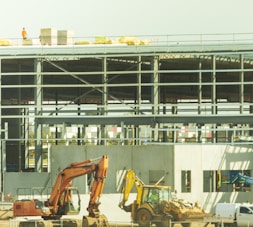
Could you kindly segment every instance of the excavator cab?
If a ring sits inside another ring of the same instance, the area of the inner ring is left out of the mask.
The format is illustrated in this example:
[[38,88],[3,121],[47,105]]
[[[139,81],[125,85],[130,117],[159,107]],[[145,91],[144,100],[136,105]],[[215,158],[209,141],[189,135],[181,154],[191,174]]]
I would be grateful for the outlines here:
[[[14,212],[14,216],[41,216],[46,219],[51,216],[50,215],[50,211],[48,207],[47,206],[47,202],[42,201],[35,199],[31,199],[33,200],[18,200],[14,202],[13,207]],[[77,188],[75,187],[67,187],[63,193],[62,194],[58,202],[58,207],[56,215],[56,217],[59,217],[63,215],[74,215],[79,214],[80,210],[80,201],[81,203],[79,192]],[[75,198],[75,200],[72,199]]]
[[168,201],[173,199],[172,193],[170,187],[157,186],[151,187],[153,186],[144,186],[143,188],[143,192],[142,203],[150,202],[154,201],[158,202],[164,200]]
[[152,208],[155,213],[156,213],[160,212],[162,201],[168,201],[172,200],[172,195],[170,187],[156,186],[144,186],[143,189],[141,204],[140,205],[148,203]]
[[[67,187],[61,197],[58,202],[58,209],[57,214],[60,215],[74,215],[79,214],[80,210],[80,195],[78,189],[75,187]],[[73,197],[75,196],[77,200],[73,200]]]

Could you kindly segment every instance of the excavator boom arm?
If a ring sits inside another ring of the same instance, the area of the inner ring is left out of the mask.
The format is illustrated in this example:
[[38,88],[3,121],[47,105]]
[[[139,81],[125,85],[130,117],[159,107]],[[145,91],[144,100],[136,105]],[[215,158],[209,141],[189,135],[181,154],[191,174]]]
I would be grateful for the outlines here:
[[100,203],[99,204],[99,199],[102,193],[103,192],[105,179],[107,175],[108,165],[108,158],[107,156],[103,156],[103,160],[102,158],[96,167],[96,169],[95,174],[91,189],[90,195],[90,199],[89,204],[87,209],[89,213],[89,216],[96,216],[99,211],[98,207]]
[[[59,173],[54,185],[50,196],[47,202],[47,205],[50,209],[53,214],[57,212],[58,202],[62,194],[66,189],[72,185],[72,180],[77,177],[88,174],[95,173],[95,178],[92,186],[90,200],[89,205],[95,203],[94,201],[101,195],[104,185],[104,179],[106,178],[108,165],[108,156],[105,155],[100,158],[87,160],[86,161],[78,162],[73,163],[67,167]],[[100,161],[97,163],[98,159]]]
[[141,199],[140,195],[141,195],[140,191],[141,191],[144,185],[144,183],[135,175],[134,171],[130,169],[131,170],[127,170],[127,171],[124,178],[122,188],[123,199],[122,200],[119,204],[119,207],[124,209],[125,204],[128,199],[133,187],[133,185],[135,185],[137,192],[137,203],[139,204]]

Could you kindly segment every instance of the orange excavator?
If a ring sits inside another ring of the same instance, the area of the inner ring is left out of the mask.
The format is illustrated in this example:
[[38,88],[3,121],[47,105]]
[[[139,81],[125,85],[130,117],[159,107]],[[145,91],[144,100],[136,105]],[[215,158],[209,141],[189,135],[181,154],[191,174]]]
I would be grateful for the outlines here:
[[79,206],[76,210],[73,205],[72,200],[73,191],[77,191],[77,188],[72,187],[72,180],[77,177],[85,175],[94,173],[94,178],[91,186],[89,203],[87,208],[88,216],[83,216],[83,226],[98,225],[98,223],[103,226],[108,226],[108,222],[105,216],[100,214],[99,207],[99,199],[104,187],[105,180],[107,176],[107,173],[109,158],[105,155],[99,158],[86,160],[81,162],[76,162],[71,164],[59,173],[51,192],[49,199],[47,201],[43,202],[35,199],[31,200],[18,200],[14,202],[13,207],[13,213],[15,217],[34,216],[41,216],[44,220],[51,219],[59,219],[62,215],[73,214],[79,213],[80,209],[80,198],[78,195],[79,201]]

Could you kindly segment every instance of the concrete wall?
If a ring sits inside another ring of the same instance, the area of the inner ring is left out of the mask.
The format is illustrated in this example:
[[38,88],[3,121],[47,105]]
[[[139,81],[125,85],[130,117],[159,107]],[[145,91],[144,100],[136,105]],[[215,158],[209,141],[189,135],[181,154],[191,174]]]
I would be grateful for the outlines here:
[[[52,179],[52,185],[59,170],[64,168],[68,165],[73,162],[85,160],[93,158],[101,157],[103,155],[108,155],[109,159],[108,177],[107,177],[105,186],[104,191],[106,193],[116,193],[118,188],[117,179],[117,171],[122,170],[133,169],[140,178],[148,185],[149,179],[149,170],[162,170],[169,173],[165,179],[165,183],[170,186],[173,182],[173,146],[166,147],[158,146],[148,146],[150,147],[142,146],[86,146],[79,147],[63,146],[54,146],[51,153],[52,157],[52,163],[51,167],[53,176]],[[83,178],[76,178],[74,181],[79,187],[82,191],[84,188]]]
[[[116,176],[117,171],[131,169],[135,170],[138,176],[148,185],[149,179],[149,170],[162,170],[167,173],[169,173],[164,180],[166,185],[172,185],[174,180],[173,167],[173,146],[127,146],[52,146],[50,152],[51,160],[50,165],[51,173],[27,173],[29,172],[12,173],[8,172],[4,173],[4,193],[6,194],[10,192],[15,195],[18,188],[45,187],[49,188],[52,187],[59,172],[73,162],[77,162],[89,159],[100,157],[103,155],[109,155],[109,162],[108,175],[103,193],[117,193],[118,187]],[[76,178],[72,181],[74,185],[78,186],[81,193],[86,193],[88,190],[86,186],[86,175],[83,177]]]
[[[3,174],[4,185],[3,192],[5,196],[9,195],[12,197],[17,198],[18,190],[20,195],[21,194],[28,194],[30,193],[32,188],[35,188],[34,192],[38,193],[39,189],[41,192],[42,188],[48,187],[47,186],[49,181],[51,177],[50,173],[36,173],[30,172],[32,173],[24,172],[7,172]],[[43,193],[47,193],[46,189]]]
[[[167,145],[137,146],[53,146],[51,149],[51,173],[4,173],[4,190],[5,194],[10,193],[15,194],[18,188],[38,187],[41,186],[52,187],[59,172],[61,170],[73,162],[85,160],[98,157],[105,155],[109,155],[109,164],[108,175],[105,186],[104,193],[117,193],[118,185],[117,172],[120,170],[133,169],[140,178],[148,185],[150,170],[162,170],[167,174],[165,178],[165,184],[172,186],[173,190],[176,189],[179,197],[193,201],[198,201],[205,209],[209,211],[213,209],[213,205],[218,202],[253,202],[253,192],[203,192],[203,170],[253,170],[253,163],[251,162],[253,151],[251,146],[217,145],[178,145],[177,146]],[[181,193],[181,174],[182,170],[190,170],[192,175],[192,187],[191,192]],[[86,193],[88,190],[86,184],[86,176],[75,179],[73,183],[78,187],[81,193]]]

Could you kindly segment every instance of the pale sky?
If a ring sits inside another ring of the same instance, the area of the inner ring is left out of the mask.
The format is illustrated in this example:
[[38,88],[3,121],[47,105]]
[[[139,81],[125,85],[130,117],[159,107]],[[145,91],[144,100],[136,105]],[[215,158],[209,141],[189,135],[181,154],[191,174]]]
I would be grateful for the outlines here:
[[129,36],[148,35],[188,34],[239,33],[253,33],[253,0],[124,0],[54,0],[7,0],[1,2],[0,13],[0,38],[21,38],[21,28],[25,27],[30,38],[38,38],[41,28],[53,28],[59,30],[72,30],[76,37],[113,36],[120,36],[125,35]]

